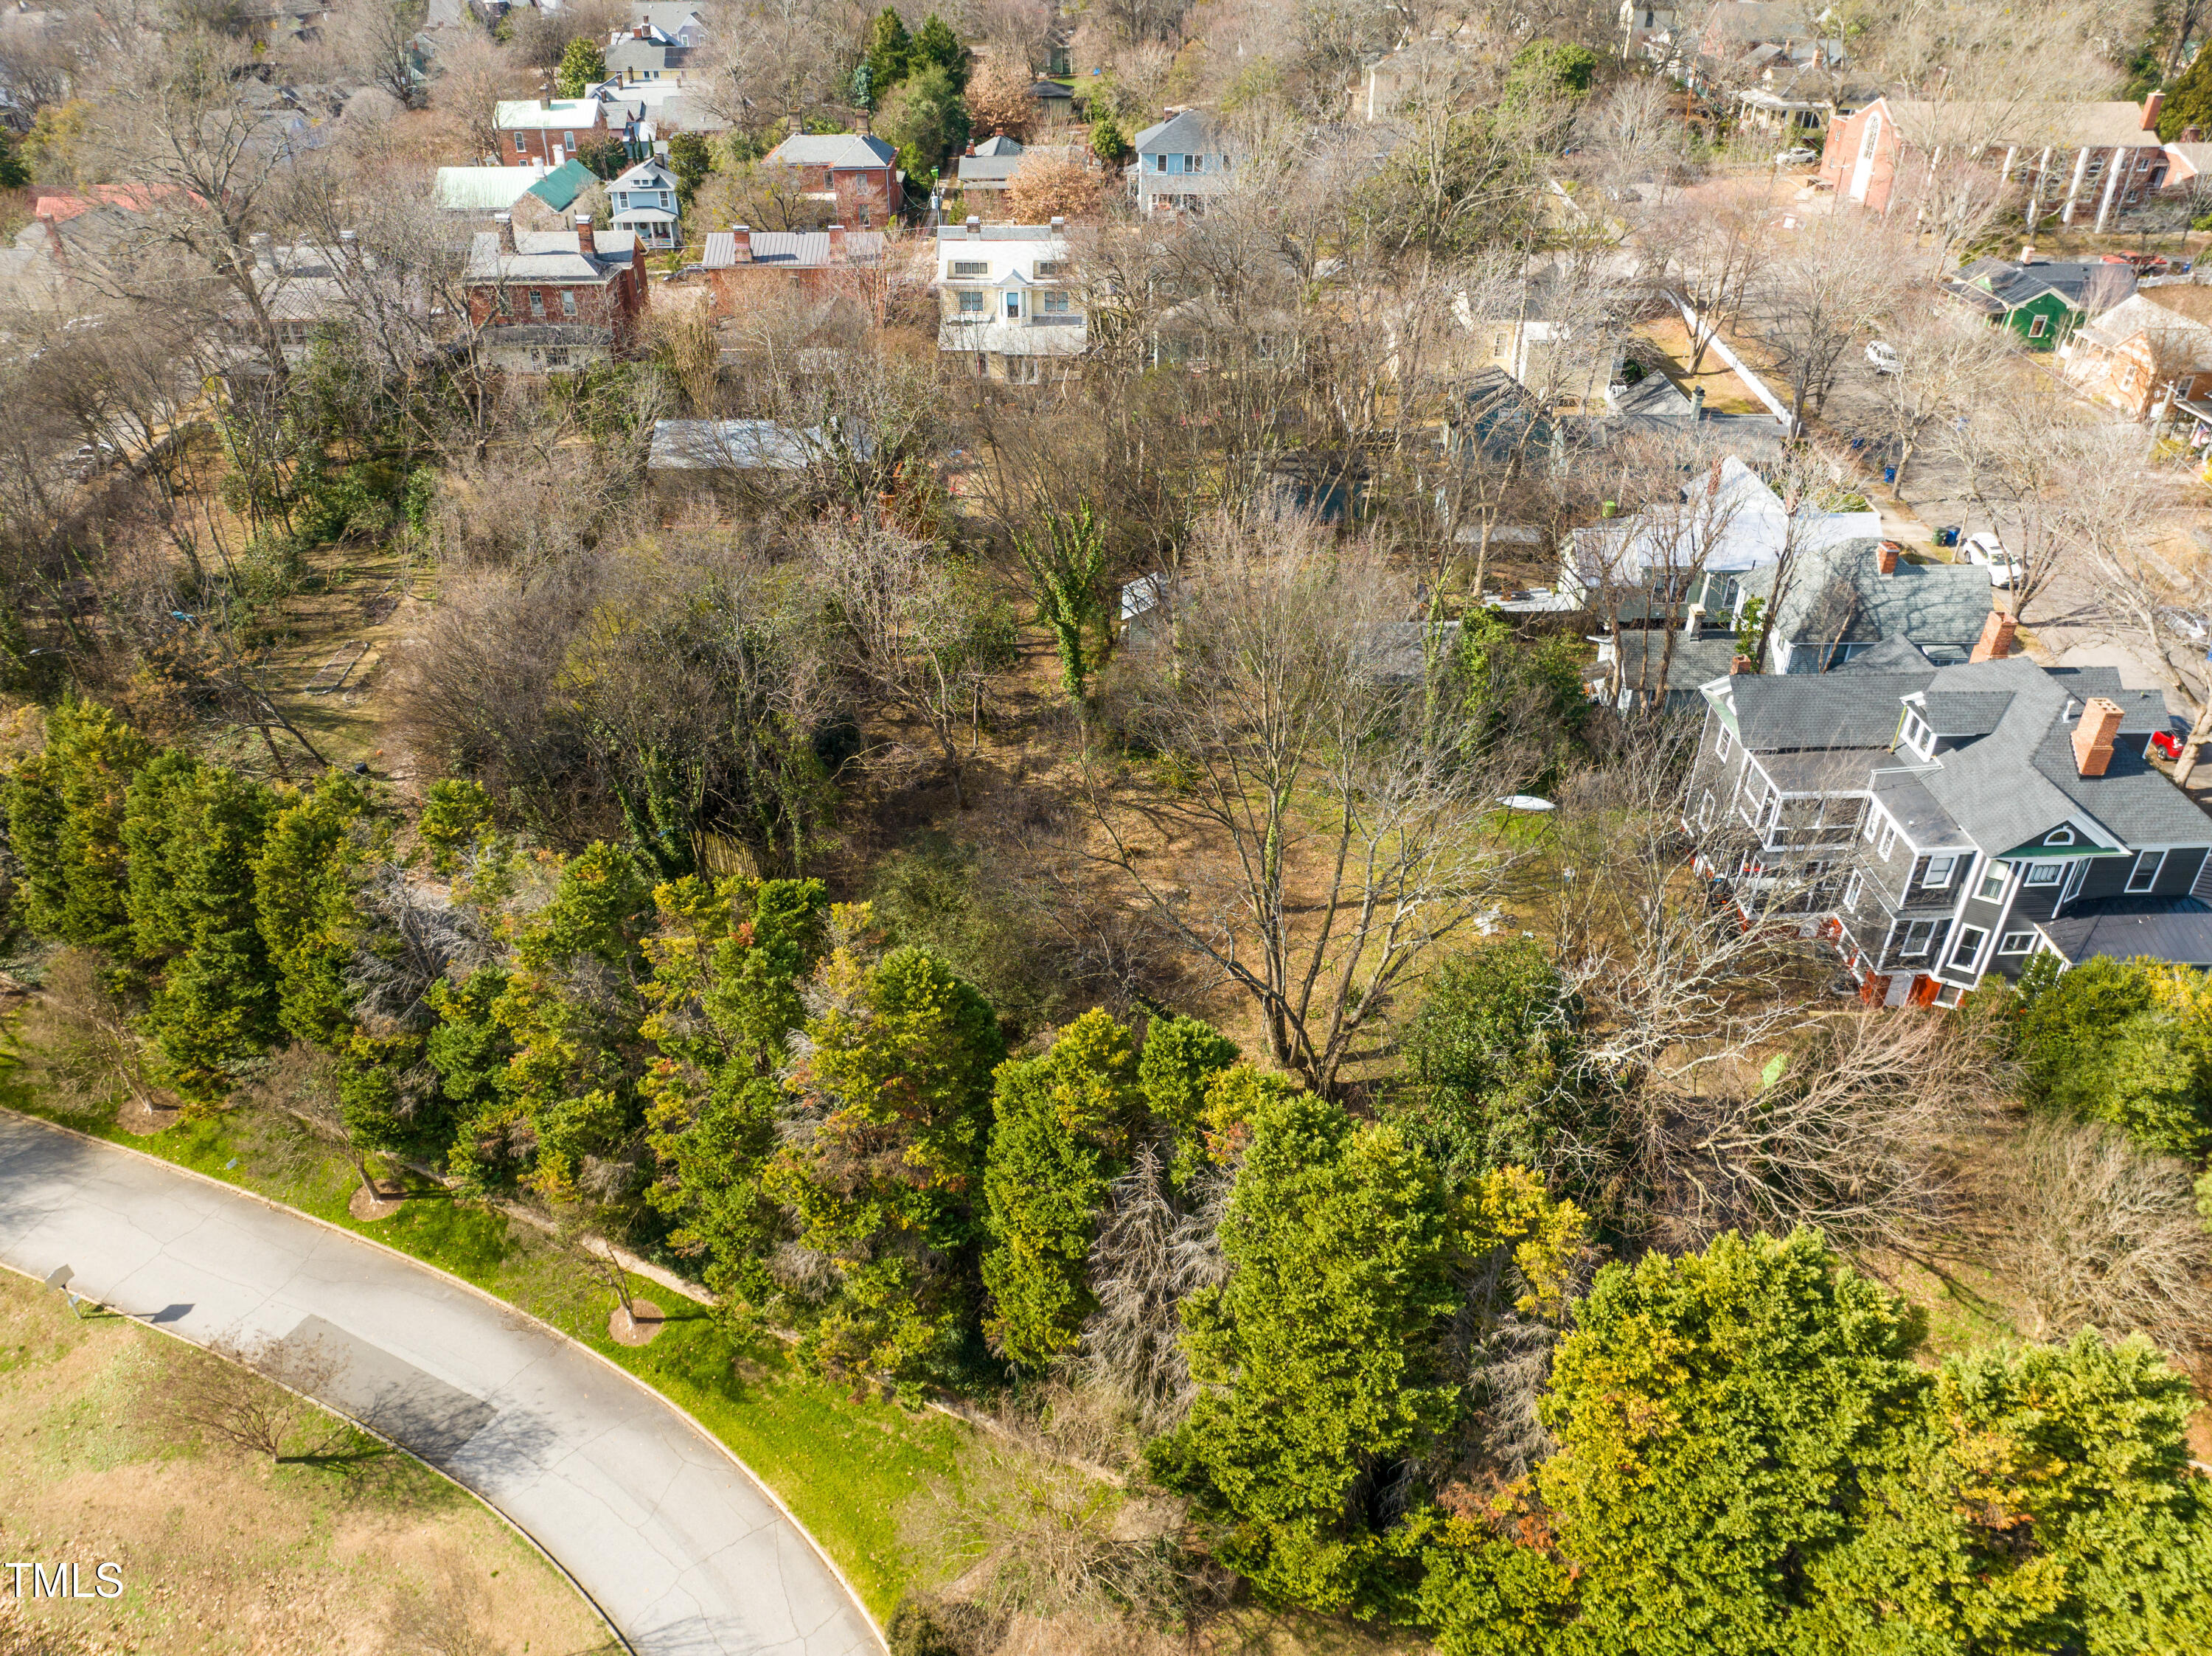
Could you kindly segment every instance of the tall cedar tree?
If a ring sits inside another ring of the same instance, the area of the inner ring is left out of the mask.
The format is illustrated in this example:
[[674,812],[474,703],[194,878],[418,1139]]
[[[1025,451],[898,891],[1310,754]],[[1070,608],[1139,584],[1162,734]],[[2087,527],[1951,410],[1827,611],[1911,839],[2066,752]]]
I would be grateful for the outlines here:
[[912,68],[913,41],[897,11],[887,6],[873,21],[863,55],[870,98],[877,106],[905,78]]
[[1010,1060],[995,1073],[994,1127],[984,1180],[991,1244],[981,1263],[981,1278],[993,1304],[985,1331],[1012,1362],[1039,1371],[1077,1344],[1083,1320],[1094,1306],[1085,1277],[1101,1206],[1114,1180],[1124,1170],[1143,1114],[1136,1057],[1128,1032],[1103,1011],[1092,1010],[1069,1024],[1042,1058]]
[[1156,1477],[1227,1523],[1219,1555],[1270,1598],[1330,1611],[1372,1605],[1374,1572],[1385,1556],[1368,1499],[1376,1478],[1452,1422],[1458,1393],[1440,1362],[1437,1329],[1455,1306],[1446,1200],[1425,1161],[1394,1127],[1356,1125],[1340,1106],[1318,1095],[1279,1087],[1257,1089],[1247,1147],[1218,1238],[1232,1271],[1225,1286],[1196,1292],[1183,1305],[1184,1344],[1199,1395],[1185,1423],[1148,1451]]
[[786,1083],[793,1098],[786,1113],[787,1141],[768,1168],[763,1187],[791,1212],[801,1246],[828,1261],[836,1278],[802,1350],[829,1373],[879,1373],[913,1397],[925,1381],[945,1377],[975,1323],[969,1288],[980,1234],[980,1181],[988,1131],[991,1073],[1004,1057],[1003,1040],[989,1004],[932,955],[908,947],[872,960],[866,935],[872,920],[864,906],[832,911],[840,942],[815,974],[804,1035]]
[[260,852],[256,882],[260,926],[276,976],[280,1022],[292,1038],[334,1052],[343,1050],[351,1032],[349,1003],[343,972],[352,952],[356,920],[356,885],[369,848],[367,834],[373,804],[366,787],[351,777],[333,773],[280,809]]
[[595,39],[578,36],[568,42],[556,71],[556,93],[562,99],[580,99],[588,86],[604,82],[608,77],[604,51]]
[[128,788],[133,775],[152,757],[152,749],[111,709],[70,698],[47,715],[45,750],[21,763],[8,790],[10,844],[23,869],[24,922],[36,934],[125,959],[132,952],[133,937],[127,898],[127,852],[121,834]]
[[731,880],[712,888],[695,878],[659,886],[655,894],[659,924],[644,947],[653,973],[644,995],[651,1009],[641,1029],[653,1053],[642,1083],[651,1145],[664,1174],[648,1192],[653,1205],[673,1223],[669,1240],[678,1252],[702,1261],[701,1274],[733,1320],[749,1322],[775,1290],[765,1264],[779,1237],[780,1212],[762,1186],[763,1174],[776,1147],[776,1125],[789,1038],[805,1016],[800,992],[823,949],[827,900],[819,880]]
[[2166,93],[2160,109],[2156,129],[2161,143],[2175,143],[2187,127],[2196,127],[2202,132],[2212,131],[2212,41],[2208,41]]
[[933,12],[914,35],[908,58],[908,74],[929,66],[943,69],[956,93],[964,93],[970,74],[969,53],[951,28]]

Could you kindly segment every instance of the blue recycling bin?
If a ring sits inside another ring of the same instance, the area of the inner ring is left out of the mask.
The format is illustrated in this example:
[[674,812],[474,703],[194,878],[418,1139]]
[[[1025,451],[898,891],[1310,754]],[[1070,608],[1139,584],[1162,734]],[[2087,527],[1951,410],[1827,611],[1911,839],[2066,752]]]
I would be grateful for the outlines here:
[[1956,525],[1939,527],[1936,531],[1935,543],[1938,547],[1954,548],[1960,544],[1960,529]]
[[1884,466],[1882,480],[1885,485],[1894,486],[1897,475],[1897,467],[1893,465]]

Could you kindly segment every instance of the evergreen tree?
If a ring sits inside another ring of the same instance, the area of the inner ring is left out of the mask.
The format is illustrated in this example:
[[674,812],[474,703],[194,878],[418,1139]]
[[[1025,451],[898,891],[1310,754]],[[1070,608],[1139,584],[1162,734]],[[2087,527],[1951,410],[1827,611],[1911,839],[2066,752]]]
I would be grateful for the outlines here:
[[189,787],[167,790],[173,813],[165,856],[190,924],[190,943],[166,968],[148,1013],[147,1027],[162,1052],[170,1083],[189,1106],[213,1106],[234,1089],[238,1065],[265,1051],[281,1032],[276,983],[258,924],[253,868],[276,810],[275,798],[265,789],[216,767],[199,767]]
[[608,78],[604,50],[596,39],[580,36],[568,42],[556,72],[556,95],[564,99],[581,99],[589,86],[603,82]]
[[1102,112],[1093,120],[1089,130],[1088,141],[1093,155],[1108,167],[1119,167],[1126,164],[1133,152],[1128,138],[1110,112]]
[[873,21],[863,53],[863,66],[866,71],[865,91],[871,107],[877,106],[907,77],[912,66],[913,42],[896,9],[886,6]]
[[1150,1116],[1172,1144],[1171,1168],[1177,1182],[1186,1183],[1207,1151],[1206,1098],[1216,1079],[1237,1062],[1238,1048],[1210,1025],[1194,1017],[1155,1018],[1148,1026],[1139,1066],[1139,1081]]
[[337,1053],[344,1050],[352,1035],[350,1000],[344,976],[357,931],[356,885],[369,848],[373,801],[367,789],[353,777],[334,772],[319,780],[309,792],[292,797],[276,814],[261,852],[255,873],[260,932],[276,977],[279,1022],[292,1038]]
[[135,775],[127,792],[120,833],[127,859],[126,901],[131,921],[133,952],[143,969],[156,971],[190,948],[194,926],[177,853],[184,849],[187,838],[178,832],[182,816],[200,786],[202,767],[190,754],[167,749],[153,757]]
[[838,943],[816,973],[804,1037],[786,1084],[795,1100],[787,1113],[788,1138],[764,1174],[764,1189],[790,1211],[801,1246],[827,1260],[836,1277],[803,1350],[830,1372],[883,1373],[910,1396],[925,1380],[945,1375],[974,1321],[968,1283],[979,1234],[976,1198],[988,1124],[991,1072],[1005,1053],[988,1003],[932,955],[908,947],[873,960],[866,934],[871,920],[864,907],[832,910]]
[[1185,1423],[1148,1451],[1155,1476],[1228,1524],[1218,1553],[1268,1598],[1328,1611],[1374,1606],[1376,1573],[1389,1560],[1376,1515],[1361,1495],[1376,1476],[1446,1430],[1457,1411],[1457,1391],[1440,1362],[1435,1331],[1456,1302],[1449,1274],[1452,1242],[1443,1195],[1426,1162],[1394,1127],[1356,1125],[1339,1106],[1314,1094],[1262,1089],[1218,1240],[1232,1270],[1225,1286],[1198,1291],[1183,1303],[1184,1344],[1199,1393]]
[[965,105],[944,69],[933,64],[915,69],[888,98],[880,98],[881,112],[876,124],[880,134],[897,147],[899,163],[911,177],[925,178],[968,141],[969,118]]
[[150,747],[112,709],[69,698],[46,716],[45,750],[20,764],[8,791],[10,844],[23,869],[24,921],[36,935],[127,958],[133,946],[127,887],[127,854],[122,828],[130,781],[153,755]]
[[1011,1360],[1040,1370],[1075,1345],[1083,1319],[1094,1306],[1085,1279],[1099,1210],[1113,1180],[1123,1170],[1142,1114],[1137,1059],[1127,1031],[1102,1011],[1093,1010],[1071,1023],[1042,1059],[1009,1060],[996,1071],[994,1130],[984,1180],[990,1243],[981,1272],[993,1307],[985,1327]]
[[644,945],[653,971],[644,994],[652,1009],[641,1030],[657,1054],[642,1082],[651,1145],[665,1174],[648,1192],[654,1207],[673,1222],[671,1246],[702,1261],[702,1276],[734,1320],[749,1321],[775,1289],[765,1263],[779,1236],[780,1212],[763,1188],[762,1175],[776,1147],[777,1110],[784,1094],[778,1076],[804,1015],[801,988],[821,954],[828,902],[819,881],[726,881],[714,888],[688,878],[657,889],[658,931]]
[[2156,130],[2161,143],[2175,143],[2185,128],[2195,126],[2202,133],[2212,133],[2212,41],[2208,41],[2166,93],[2160,105]]
[[964,93],[970,72],[969,54],[951,27],[933,12],[913,37],[908,59],[909,74],[931,65],[944,70],[954,91]]
[[432,871],[447,878],[459,870],[463,852],[490,833],[493,823],[493,804],[484,787],[470,779],[443,779],[429,786],[417,826],[418,834],[428,852]]

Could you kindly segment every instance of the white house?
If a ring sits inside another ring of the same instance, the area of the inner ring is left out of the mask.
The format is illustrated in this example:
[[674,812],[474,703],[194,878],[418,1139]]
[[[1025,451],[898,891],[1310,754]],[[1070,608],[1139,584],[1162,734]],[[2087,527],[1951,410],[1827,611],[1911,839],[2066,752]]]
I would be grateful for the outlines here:
[[671,248],[684,246],[675,176],[665,164],[657,155],[639,161],[607,185],[611,224],[616,230],[633,233],[642,248]]
[[1087,348],[1087,320],[1074,274],[1065,220],[1054,219],[1048,226],[985,225],[975,215],[961,225],[939,228],[933,283],[940,294],[939,349],[969,356],[977,376],[1030,385],[1063,377]]

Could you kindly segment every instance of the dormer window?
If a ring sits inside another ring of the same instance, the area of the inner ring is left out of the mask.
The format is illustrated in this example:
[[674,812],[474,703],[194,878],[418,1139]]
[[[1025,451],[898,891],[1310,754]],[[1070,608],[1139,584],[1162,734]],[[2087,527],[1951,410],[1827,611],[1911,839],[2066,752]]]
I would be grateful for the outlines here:
[[1908,707],[1905,715],[1902,733],[1902,744],[1923,759],[1929,757],[1932,749],[1933,731],[1917,711]]

